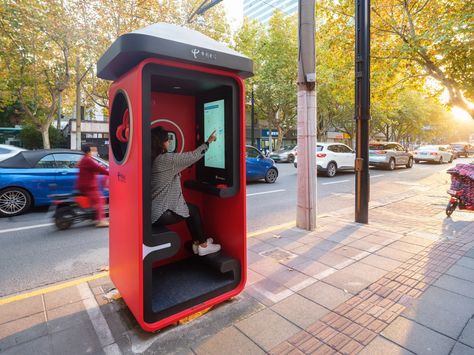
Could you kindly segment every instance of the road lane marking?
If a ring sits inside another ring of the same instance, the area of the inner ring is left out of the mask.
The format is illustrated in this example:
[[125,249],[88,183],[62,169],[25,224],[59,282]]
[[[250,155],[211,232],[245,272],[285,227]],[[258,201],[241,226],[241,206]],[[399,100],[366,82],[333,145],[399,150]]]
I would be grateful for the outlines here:
[[0,299],[0,306],[6,304],[43,294],[49,293],[80,284],[86,282],[98,279],[109,275],[108,271],[92,275],[69,281],[62,283],[53,285],[49,287],[39,289],[29,292],[24,293],[2,299]]
[[96,300],[88,285],[84,283],[76,286],[81,296],[83,303],[96,334],[102,346],[102,348],[107,355],[117,355],[122,354],[121,350],[116,343],[108,324],[104,317]]
[[41,224],[28,226],[15,228],[10,229],[0,230],[0,234],[12,232],[24,230],[39,228],[44,227],[51,226],[55,224],[53,223],[48,223],[44,224]]
[[378,175],[370,175],[371,179],[372,178],[382,177],[386,175],[384,174],[380,174]]
[[413,170],[406,170],[398,172],[400,174],[404,174],[409,173]]
[[343,183],[351,181],[352,180],[342,180],[338,181],[330,182],[322,183],[322,185],[327,185],[336,184]]
[[274,193],[279,192],[283,192],[287,190],[283,189],[280,189],[278,190],[274,190],[261,192],[248,194],[246,195],[247,197],[252,196],[266,194]]
[[292,221],[284,224],[275,225],[271,227],[264,229],[258,230],[254,232],[251,233],[247,233],[247,238],[253,237],[262,234],[272,232],[276,230],[294,227],[296,226],[296,221]]

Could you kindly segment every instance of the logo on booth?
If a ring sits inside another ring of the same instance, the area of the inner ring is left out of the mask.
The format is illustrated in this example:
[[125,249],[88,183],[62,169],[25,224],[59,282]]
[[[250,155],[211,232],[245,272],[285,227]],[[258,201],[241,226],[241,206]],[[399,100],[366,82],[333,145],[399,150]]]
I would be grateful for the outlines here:
[[199,59],[199,58],[203,59],[205,58],[215,60],[217,59],[216,54],[206,51],[195,48],[191,50],[191,52],[193,55],[194,59]]

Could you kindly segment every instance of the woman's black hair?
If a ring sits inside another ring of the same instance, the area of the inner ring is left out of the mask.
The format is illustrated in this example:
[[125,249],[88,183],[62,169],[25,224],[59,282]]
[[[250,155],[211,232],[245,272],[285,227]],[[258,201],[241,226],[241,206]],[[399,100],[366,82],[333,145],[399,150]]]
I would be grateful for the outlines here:
[[161,154],[167,153],[167,149],[165,148],[164,147],[164,143],[168,141],[169,140],[168,133],[162,126],[157,126],[151,130],[152,135],[151,136],[151,142],[152,152],[151,157],[153,162],[156,157]]

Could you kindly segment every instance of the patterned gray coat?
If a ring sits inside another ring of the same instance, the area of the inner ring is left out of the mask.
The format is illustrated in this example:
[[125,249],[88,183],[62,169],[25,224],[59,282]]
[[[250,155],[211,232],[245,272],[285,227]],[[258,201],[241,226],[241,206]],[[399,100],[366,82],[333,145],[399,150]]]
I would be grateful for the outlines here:
[[209,147],[205,142],[193,151],[182,153],[167,153],[158,155],[155,159],[152,166],[151,186],[152,194],[152,223],[156,222],[166,210],[170,210],[183,217],[189,217],[189,210],[183,196],[182,191],[180,177],[183,170],[201,159]]

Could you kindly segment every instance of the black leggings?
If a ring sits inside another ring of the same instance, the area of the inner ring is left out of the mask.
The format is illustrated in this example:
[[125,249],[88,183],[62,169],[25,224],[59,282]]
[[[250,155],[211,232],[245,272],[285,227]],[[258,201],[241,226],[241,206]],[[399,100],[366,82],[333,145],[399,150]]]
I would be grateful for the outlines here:
[[193,204],[187,203],[188,208],[190,216],[188,217],[183,217],[170,210],[165,211],[160,217],[153,225],[163,226],[177,223],[183,220],[185,220],[192,237],[192,240],[196,242],[197,241],[201,244],[205,243],[206,239],[203,234],[202,221],[200,215],[199,208]]

